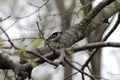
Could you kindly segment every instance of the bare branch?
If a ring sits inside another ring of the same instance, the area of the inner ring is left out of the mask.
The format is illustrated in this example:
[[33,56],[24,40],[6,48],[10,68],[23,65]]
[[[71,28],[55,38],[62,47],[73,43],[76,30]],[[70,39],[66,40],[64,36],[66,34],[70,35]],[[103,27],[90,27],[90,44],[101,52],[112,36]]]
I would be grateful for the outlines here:
[[10,46],[14,47],[16,50],[17,48],[12,42],[10,38],[6,32],[5,33],[4,29],[2,29],[1,25],[0,28],[4,33],[8,39],[8,42],[12,45]]
[[[118,20],[120,20],[119,16],[120,18],[120,13],[119,13],[117,22],[116,22],[114,26],[110,31],[103,39],[102,41],[106,41],[108,38],[114,31],[118,26],[120,21]],[[94,49],[91,53],[90,57],[89,57],[82,67],[81,69],[84,70],[84,68],[88,65],[92,58],[96,53],[98,49]],[[72,74],[74,75],[78,73],[79,72],[75,72],[75,73]],[[70,74],[70,76],[71,76],[71,75]],[[68,75],[68,77],[69,77],[69,76]]]
[[[74,69],[87,76],[93,80],[97,80],[92,76],[79,69],[72,64],[66,59],[65,58],[65,62],[68,64]],[[64,78],[64,80],[65,80],[65,79]]]
[[113,27],[109,32],[104,38],[102,41],[106,41],[111,34],[113,33],[120,23],[120,13],[119,11],[118,18],[118,19]]

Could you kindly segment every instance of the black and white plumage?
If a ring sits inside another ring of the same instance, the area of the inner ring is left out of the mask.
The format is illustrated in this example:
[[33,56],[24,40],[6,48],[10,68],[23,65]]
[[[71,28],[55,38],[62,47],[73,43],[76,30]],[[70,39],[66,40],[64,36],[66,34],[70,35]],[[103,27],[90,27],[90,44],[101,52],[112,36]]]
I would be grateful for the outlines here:
[[54,32],[51,36],[49,36],[47,40],[49,43],[49,41],[53,41],[57,42],[62,34],[64,32]]

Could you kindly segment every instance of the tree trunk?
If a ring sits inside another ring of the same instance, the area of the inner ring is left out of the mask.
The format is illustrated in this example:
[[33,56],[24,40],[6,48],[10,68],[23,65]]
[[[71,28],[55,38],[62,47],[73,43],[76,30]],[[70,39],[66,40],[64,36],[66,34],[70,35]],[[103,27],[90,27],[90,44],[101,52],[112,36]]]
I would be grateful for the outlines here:
[[[100,72],[101,74],[101,49],[99,49],[92,59],[91,62],[92,73],[93,72],[92,74],[99,77],[101,76]],[[106,27],[99,27],[98,29],[88,36],[88,43],[97,42],[99,42],[102,38],[102,36],[104,32],[106,29]],[[99,80],[101,79],[96,79]]]

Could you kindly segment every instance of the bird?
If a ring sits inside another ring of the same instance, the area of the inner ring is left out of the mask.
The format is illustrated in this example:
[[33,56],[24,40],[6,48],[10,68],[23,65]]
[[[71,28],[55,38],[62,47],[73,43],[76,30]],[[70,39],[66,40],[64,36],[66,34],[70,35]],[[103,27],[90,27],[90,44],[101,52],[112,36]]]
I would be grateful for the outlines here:
[[53,34],[46,39],[46,41],[50,42],[54,42],[52,41],[57,42],[58,41],[60,37],[63,33],[64,32],[54,32]]

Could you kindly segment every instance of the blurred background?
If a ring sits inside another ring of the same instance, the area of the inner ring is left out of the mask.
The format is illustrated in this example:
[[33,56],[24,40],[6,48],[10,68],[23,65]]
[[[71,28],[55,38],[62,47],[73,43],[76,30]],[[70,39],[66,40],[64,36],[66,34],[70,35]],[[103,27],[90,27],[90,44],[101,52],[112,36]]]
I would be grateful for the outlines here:
[[[87,1],[91,1],[87,3],[89,8],[92,8],[87,11],[84,11],[84,6],[87,6],[82,3],[85,0],[0,0],[0,27],[2,27],[6,32],[15,45],[20,48],[29,50],[33,50],[44,45],[44,40],[39,37],[39,31],[36,22],[39,22],[40,29],[45,39],[49,36],[54,32],[59,31],[64,31],[68,29],[70,27],[75,25],[80,22],[83,18],[83,17],[87,15],[88,12],[102,1],[102,0],[89,0]],[[101,80],[120,80],[120,49],[118,48],[102,48],[102,50],[98,51],[100,55],[96,55],[90,65],[89,65],[95,75],[100,76],[101,74]],[[49,64],[45,63],[40,65],[33,69],[32,74],[33,80],[83,80],[81,79],[81,75],[79,72],[68,79],[64,79],[68,76],[76,71],[67,65],[65,68],[62,65],[57,68]],[[83,45],[87,43],[96,42],[103,38],[110,30],[114,25],[118,14],[116,14],[108,20],[111,22],[111,23],[109,27],[104,29],[100,29],[100,28],[93,33],[88,37],[77,43],[75,44],[79,45]],[[79,68],[83,65],[88,58],[89,56],[87,51],[76,52],[72,57],[73,61],[74,61],[80,64],[78,65],[73,62],[73,64]],[[119,42],[120,40],[120,27],[117,27],[117,28],[107,40],[107,41],[112,42]],[[10,44],[5,34],[0,30],[0,47],[5,47],[10,46]],[[5,77],[5,75],[6,71],[1,71],[0,75],[1,79]],[[86,72],[90,73],[88,69],[85,69]],[[90,80],[87,76],[85,80]],[[8,50],[12,52],[12,49]],[[98,36],[99,38],[95,37]],[[10,80],[9,77],[8,80]],[[98,35],[99,32],[99,37]]]

